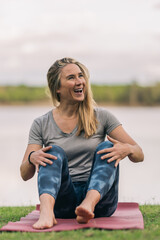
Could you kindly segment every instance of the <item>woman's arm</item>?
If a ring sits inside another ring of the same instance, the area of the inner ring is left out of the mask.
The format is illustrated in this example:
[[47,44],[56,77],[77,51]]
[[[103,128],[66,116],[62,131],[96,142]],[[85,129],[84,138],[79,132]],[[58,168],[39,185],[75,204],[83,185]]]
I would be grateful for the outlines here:
[[[47,146],[49,147],[42,148],[42,146],[35,144],[29,144],[27,147],[24,157],[21,164],[20,169],[21,176],[24,181],[26,181],[33,177],[35,173],[36,170],[39,171],[39,165],[46,166],[47,163],[50,164],[54,163],[50,160],[48,158],[56,160],[58,158],[50,154],[44,153],[53,147],[51,146]],[[30,159],[31,163],[29,163],[28,158],[29,154],[33,151],[35,151],[30,155]]]
[[119,126],[116,128],[109,134],[108,139],[110,141],[115,145],[111,148],[102,150],[98,152],[98,154],[105,153],[107,153],[101,157],[103,158],[101,159],[111,158],[107,161],[109,162],[116,161],[115,166],[116,167],[122,159],[124,159],[127,155],[131,161],[134,162],[140,162],[144,160],[144,155],[142,150],[138,144],[129,136],[123,128],[122,126]]
[[142,150],[138,144],[133,140],[123,128],[124,127],[120,126],[118,127],[111,132],[109,136],[112,138],[125,145],[129,148],[129,154],[127,155],[132,162],[142,162],[144,159],[144,155]]
[[35,144],[30,144],[28,145],[23,158],[22,163],[20,167],[20,171],[22,179],[25,181],[33,177],[35,173],[35,169],[36,170],[34,165],[30,164],[28,160],[28,155],[29,157],[30,152],[35,151],[36,151],[42,148],[42,146]]

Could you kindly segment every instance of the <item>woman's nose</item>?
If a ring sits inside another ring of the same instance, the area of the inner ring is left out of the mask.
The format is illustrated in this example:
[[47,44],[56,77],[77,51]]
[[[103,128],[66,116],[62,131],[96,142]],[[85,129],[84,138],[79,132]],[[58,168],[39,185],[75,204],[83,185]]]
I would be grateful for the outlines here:
[[78,76],[76,79],[76,85],[81,85],[82,83],[82,78],[81,80]]

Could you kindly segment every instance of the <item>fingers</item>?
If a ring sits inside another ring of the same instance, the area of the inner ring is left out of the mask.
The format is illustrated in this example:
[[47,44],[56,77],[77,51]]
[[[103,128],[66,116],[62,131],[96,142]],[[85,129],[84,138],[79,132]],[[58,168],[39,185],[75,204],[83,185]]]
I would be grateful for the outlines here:
[[114,155],[114,153],[108,153],[110,154],[103,155],[101,158],[102,160],[107,159],[107,162],[110,163],[114,161],[116,161],[120,159],[121,160],[118,156]]
[[[47,164],[52,165],[53,163],[53,161],[49,160],[49,159],[44,157],[40,157],[35,166],[36,166],[37,173],[39,170],[39,165],[44,166],[42,167],[46,167]],[[55,160],[58,158],[54,156],[54,160]],[[48,155],[50,156],[49,153]]]
[[112,162],[116,160],[116,162],[118,158],[119,160],[118,156],[114,156],[110,158],[107,160],[108,163]]
[[36,168],[36,172],[39,172],[39,165],[37,163],[35,166]]
[[[35,164],[36,170],[37,172],[39,172],[39,167],[40,165],[42,166],[45,167],[47,164],[44,161],[39,161],[39,163],[38,164]],[[53,162],[50,161],[52,165]],[[45,161],[50,164],[48,161]],[[46,159],[47,160],[47,159]]]
[[[54,159],[52,160],[57,160],[57,157],[51,154],[44,153],[43,155],[45,158]],[[51,161],[50,160],[50,162],[51,162]]]
[[[104,154],[101,156],[101,160],[103,160],[107,159],[107,162],[110,163],[114,161],[115,161],[115,166],[116,168],[121,160],[122,160],[119,155],[116,155],[116,152],[113,150],[115,150],[113,146],[112,148],[104,149],[97,152],[97,154]],[[108,154],[105,154],[106,153]]]
[[51,149],[52,147],[53,146],[48,146],[41,149],[44,153],[45,152]]
[[[43,157],[40,158],[40,164],[41,164],[41,165],[46,166],[46,164],[48,164],[52,165],[53,163],[53,161],[47,158]],[[56,157],[52,160],[56,160],[58,158]],[[41,163],[43,163],[45,164],[42,164]]]
[[107,136],[108,140],[112,142],[113,144],[118,143],[118,141],[112,138],[108,135]]
[[103,154],[103,156],[101,156],[101,158],[102,160],[107,159],[107,162],[110,163],[114,161],[115,161],[115,167],[117,167],[119,163],[119,162],[124,158],[120,156],[123,155],[119,153],[121,153],[120,150],[120,142],[114,139],[109,136],[107,136],[108,140],[113,143],[114,146],[110,148],[104,149],[101,150],[96,153],[99,154]]
[[[96,153],[99,154],[110,152],[114,150],[114,145],[113,147],[101,150]],[[118,141],[114,139],[109,136],[107,136],[108,140],[114,144],[118,143]]]
[[48,146],[46,147],[41,149],[43,153],[43,155],[42,155],[45,159],[46,162],[50,164],[52,164],[52,161],[48,160],[48,157],[50,159],[57,160],[57,157],[51,154],[47,153],[44,153],[47,151],[51,149],[52,147],[53,146]]
[[36,171],[39,172],[39,167],[40,165],[44,167],[46,167],[47,163],[51,165],[52,163],[53,165],[53,162],[47,159],[44,158],[41,160],[36,164],[35,163]]
[[97,152],[97,154],[109,153],[113,151],[115,149],[112,147],[110,148],[103,149]]
[[[109,154],[105,155],[101,157],[102,160],[107,159],[107,162],[110,163],[114,161],[115,161],[115,167],[117,167],[119,163],[122,159],[120,158],[117,157],[119,156],[115,156],[113,155],[112,157],[108,157]],[[108,158],[109,158],[109,159],[108,160]]]
[[46,147],[45,147],[39,150],[34,152],[32,156],[33,160],[32,161],[36,168],[36,171],[39,172],[39,167],[40,165],[45,167],[47,164],[51,165],[53,164],[53,160],[57,160],[57,157],[51,154],[45,152],[51,149],[52,147],[53,146],[48,146]]
[[57,157],[53,155],[44,153],[40,158],[40,163],[39,164],[43,166],[47,166],[45,165],[48,164],[52,165],[53,163],[52,159],[53,160],[57,160]]
[[115,167],[117,167],[119,163],[121,160],[122,159],[117,159],[115,165]]
[[104,159],[110,158],[114,156],[114,153],[109,153],[107,154],[106,154],[102,156],[101,157],[102,161]]

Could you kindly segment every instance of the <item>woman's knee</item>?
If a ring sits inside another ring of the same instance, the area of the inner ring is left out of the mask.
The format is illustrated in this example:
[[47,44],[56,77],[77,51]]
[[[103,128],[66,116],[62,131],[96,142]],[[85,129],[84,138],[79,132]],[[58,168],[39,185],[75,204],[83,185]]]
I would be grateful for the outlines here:
[[105,141],[103,142],[102,142],[97,146],[96,151],[97,152],[104,149],[113,147],[113,143],[109,141]]
[[50,145],[53,147],[46,152],[57,157],[57,159],[62,159],[66,158],[66,154],[64,150],[62,150],[64,149],[59,146],[55,145]]

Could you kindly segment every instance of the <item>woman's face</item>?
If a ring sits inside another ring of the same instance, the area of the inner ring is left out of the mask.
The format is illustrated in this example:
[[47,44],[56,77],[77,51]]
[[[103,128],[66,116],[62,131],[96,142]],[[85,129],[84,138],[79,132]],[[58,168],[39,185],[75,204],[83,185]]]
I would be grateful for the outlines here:
[[86,82],[83,74],[79,67],[75,64],[67,64],[66,66],[62,68],[60,78],[60,87],[57,91],[60,95],[60,102],[62,103],[63,101],[70,102],[79,102],[84,100],[85,94],[85,90]]

